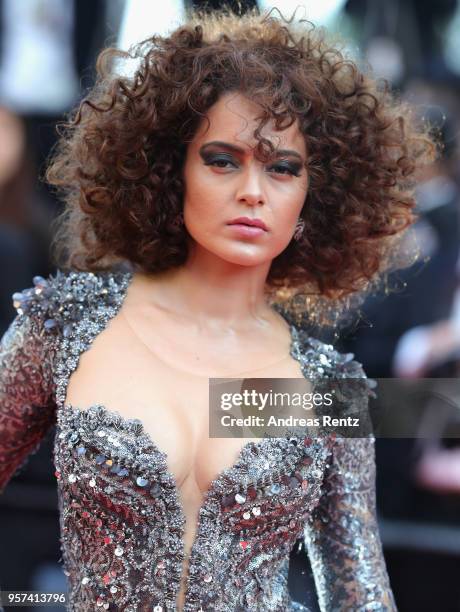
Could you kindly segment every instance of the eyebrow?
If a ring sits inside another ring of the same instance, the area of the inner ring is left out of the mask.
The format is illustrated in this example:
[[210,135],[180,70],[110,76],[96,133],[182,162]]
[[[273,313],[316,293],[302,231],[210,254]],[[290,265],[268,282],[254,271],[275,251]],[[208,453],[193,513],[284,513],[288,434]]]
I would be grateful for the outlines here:
[[[204,152],[208,147],[214,146],[227,149],[236,153],[242,154],[246,153],[245,149],[233,144],[222,141],[212,141],[207,143],[206,143],[200,147],[199,152],[200,153]],[[288,149],[275,149],[275,156],[288,156],[295,157],[302,161],[304,160],[301,155],[297,151]]]

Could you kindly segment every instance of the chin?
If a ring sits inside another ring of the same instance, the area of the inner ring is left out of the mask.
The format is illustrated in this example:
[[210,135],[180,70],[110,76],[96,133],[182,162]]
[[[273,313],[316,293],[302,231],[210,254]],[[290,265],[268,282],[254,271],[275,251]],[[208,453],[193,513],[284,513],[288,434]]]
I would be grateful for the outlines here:
[[225,258],[225,261],[232,264],[241,266],[246,267],[250,267],[262,265],[266,263],[266,259],[262,259],[262,260],[249,257],[242,257],[238,258]]
[[274,258],[266,253],[254,252],[237,252],[235,250],[231,252],[228,251],[224,253],[215,254],[227,262],[232,264],[237,265],[248,267],[266,264]]
[[195,247],[199,251],[204,251],[213,256],[231,264],[248,267],[264,265],[273,260],[281,251],[278,249],[267,249],[266,245],[262,245],[240,242],[226,242],[222,241],[218,244],[214,244],[195,241]]

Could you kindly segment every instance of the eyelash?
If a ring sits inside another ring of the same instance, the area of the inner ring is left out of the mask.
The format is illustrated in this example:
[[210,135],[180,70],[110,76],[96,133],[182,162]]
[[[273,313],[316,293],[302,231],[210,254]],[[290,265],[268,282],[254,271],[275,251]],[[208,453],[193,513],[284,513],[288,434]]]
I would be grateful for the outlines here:
[[[301,176],[300,175],[300,167],[293,167],[289,165],[281,164],[275,164],[270,167],[275,168],[281,169],[287,172],[276,172],[282,175],[289,175],[297,177]],[[205,165],[214,167],[225,168],[224,166],[219,166],[215,164],[222,163],[229,163],[236,167],[236,165],[231,158],[223,157],[216,157],[205,160]]]

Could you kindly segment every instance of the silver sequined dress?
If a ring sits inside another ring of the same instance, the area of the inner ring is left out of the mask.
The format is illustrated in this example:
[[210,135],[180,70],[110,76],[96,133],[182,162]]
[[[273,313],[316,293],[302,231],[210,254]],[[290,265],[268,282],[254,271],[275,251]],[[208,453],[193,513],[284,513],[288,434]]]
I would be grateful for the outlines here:
[[[21,468],[52,425],[57,424],[54,453],[58,489],[63,567],[69,583],[69,610],[80,612],[99,610],[135,612],[163,612],[175,610],[184,556],[184,513],[174,478],[168,470],[166,456],[144,430],[140,420],[125,418],[101,404],[82,410],[65,404],[67,383],[81,356],[120,308],[132,277],[132,272],[87,273],[70,271],[44,279],[36,276],[33,287],[13,296],[18,314],[0,344],[0,493],[14,473]],[[312,565],[321,612],[396,611],[384,561],[376,522],[374,438],[307,438],[300,435],[264,439],[244,445],[234,465],[220,474],[208,489],[199,513],[196,535],[190,557],[184,612],[309,611],[291,599],[287,586],[289,553],[299,539],[303,540]],[[303,329],[291,324],[291,355],[300,362],[304,377],[366,377],[359,363],[307,335]]]

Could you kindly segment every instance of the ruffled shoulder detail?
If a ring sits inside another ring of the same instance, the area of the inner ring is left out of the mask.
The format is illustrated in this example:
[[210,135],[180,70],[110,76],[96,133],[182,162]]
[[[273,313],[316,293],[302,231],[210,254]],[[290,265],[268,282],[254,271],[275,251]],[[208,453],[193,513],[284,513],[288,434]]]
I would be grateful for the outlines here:
[[13,294],[13,304],[17,311],[18,315],[33,318],[39,318],[43,323],[43,328],[46,333],[55,334],[60,331],[66,338],[71,335],[74,324],[81,319],[84,313],[93,304],[105,303],[108,307],[116,302],[120,291],[124,288],[127,274],[119,272],[102,272],[98,273],[73,271],[69,272],[58,271],[55,275],[51,275],[46,279],[40,276],[33,277],[33,287],[22,290]]
[[336,350],[332,344],[328,344],[317,339],[311,336],[303,329],[297,329],[294,346],[294,350],[302,363],[305,375],[308,377],[337,378],[367,378],[361,363],[354,359],[354,353],[342,353]]
[[336,414],[342,416],[356,414],[364,415],[363,425],[369,428],[370,424],[366,410],[370,397],[376,397],[374,389],[377,385],[375,380],[368,378],[361,363],[354,359],[354,353],[342,353],[335,349],[333,345],[321,341],[311,336],[303,329],[296,330],[292,351],[293,356],[300,361],[303,374],[306,378],[315,380],[315,389],[319,392],[334,390]]

